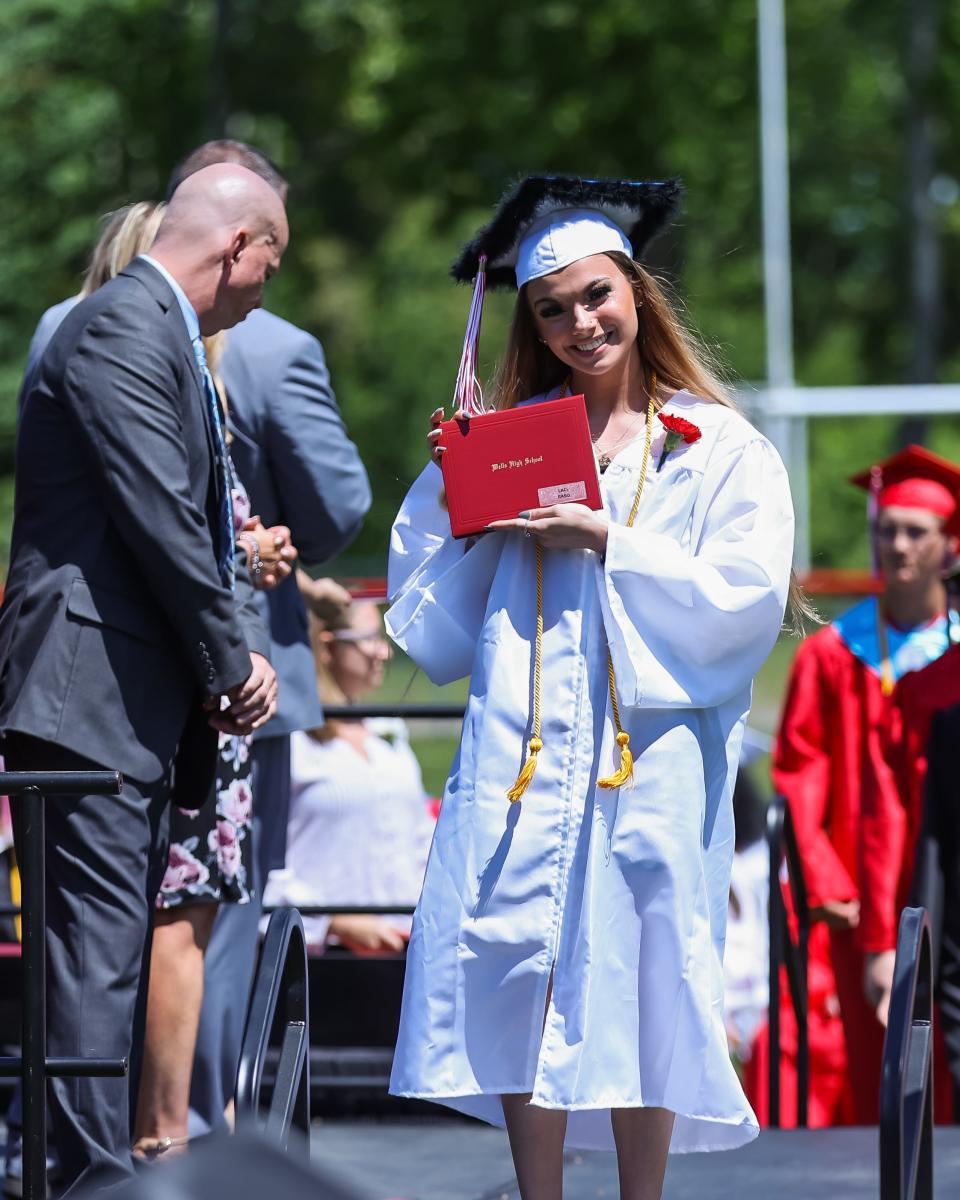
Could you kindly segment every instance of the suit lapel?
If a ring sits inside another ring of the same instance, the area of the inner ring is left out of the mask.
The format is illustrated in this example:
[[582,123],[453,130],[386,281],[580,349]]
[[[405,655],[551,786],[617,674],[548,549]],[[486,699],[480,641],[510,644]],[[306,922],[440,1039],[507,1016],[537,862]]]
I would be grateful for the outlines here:
[[196,360],[179,304],[167,280],[149,263],[135,257],[120,274],[130,275],[139,280],[155,298],[176,331],[176,335],[181,343],[188,377],[192,383],[195,402],[198,406],[211,460],[212,478],[217,479],[216,461],[217,457],[204,383]]

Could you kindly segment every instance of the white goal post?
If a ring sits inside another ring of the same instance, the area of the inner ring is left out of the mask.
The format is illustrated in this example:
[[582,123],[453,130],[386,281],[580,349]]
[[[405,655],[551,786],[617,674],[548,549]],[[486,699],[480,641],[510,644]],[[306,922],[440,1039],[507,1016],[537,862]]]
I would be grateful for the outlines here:
[[[796,386],[741,388],[737,398],[742,411],[767,435],[780,452],[790,475],[796,513],[795,565],[801,572],[810,568],[810,527],[808,422],[810,418],[894,415],[898,416],[960,414],[960,384],[906,384],[900,385],[810,387]],[[852,470],[863,464],[850,464]]]

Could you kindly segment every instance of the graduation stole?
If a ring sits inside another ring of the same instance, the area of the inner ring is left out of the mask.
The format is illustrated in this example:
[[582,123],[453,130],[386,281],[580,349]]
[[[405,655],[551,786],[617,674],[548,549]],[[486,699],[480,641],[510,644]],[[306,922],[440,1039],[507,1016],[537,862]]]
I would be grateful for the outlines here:
[[[533,702],[533,725],[528,747],[529,753],[515,783],[506,793],[511,803],[519,801],[527,789],[536,769],[539,751],[544,747],[541,735],[541,682],[543,623],[543,548],[538,541],[535,546],[536,568],[537,615],[534,655]],[[611,775],[597,780],[597,787],[612,789],[633,784],[633,756],[629,747],[629,734],[622,728],[612,656],[608,645],[607,664],[612,713],[616,729],[616,742],[620,749],[620,767]],[[626,523],[627,528],[633,527],[647,475],[650,459],[657,380],[654,372],[651,377],[646,418],[645,445],[640,475],[632,507]]]

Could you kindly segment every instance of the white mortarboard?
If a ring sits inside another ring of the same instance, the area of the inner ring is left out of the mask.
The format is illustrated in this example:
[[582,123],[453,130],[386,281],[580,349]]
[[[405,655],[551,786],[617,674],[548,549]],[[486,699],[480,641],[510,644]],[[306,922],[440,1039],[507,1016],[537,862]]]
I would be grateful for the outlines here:
[[463,250],[451,269],[458,282],[474,281],[474,290],[455,393],[455,404],[475,414],[485,410],[476,375],[476,366],[484,288],[516,288],[598,253],[619,251],[639,260],[649,242],[676,214],[682,189],[679,180],[651,181],[602,180],[565,176],[528,176],[514,185],[501,199],[490,221]]
[[550,274],[584,258],[607,251],[619,251],[629,255],[633,254],[631,244],[623,230],[602,212],[586,209],[553,210],[535,221],[524,234],[517,247],[515,272],[518,289],[531,280]]
[[[652,181],[631,181],[558,176],[529,176],[515,184],[501,199],[490,221],[481,229],[456,260],[451,272],[459,282],[471,282],[478,273],[481,255],[485,255],[487,282],[491,288],[515,286],[594,254],[618,249],[639,260],[649,242],[676,214],[682,189],[678,180]],[[555,243],[556,265],[548,268],[550,241]],[[544,269],[527,274],[527,266],[536,260]],[[544,246],[542,258],[537,259],[536,245]]]

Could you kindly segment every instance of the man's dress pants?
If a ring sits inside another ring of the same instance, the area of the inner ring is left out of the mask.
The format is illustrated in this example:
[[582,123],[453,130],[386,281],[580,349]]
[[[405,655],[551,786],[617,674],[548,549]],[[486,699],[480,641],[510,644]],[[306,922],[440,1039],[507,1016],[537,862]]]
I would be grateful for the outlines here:
[[[50,796],[46,798],[47,1050],[49,1056],[126,1057],[132,1064],[129,1078],[70,1078],[50,1080],[48,1089],[53,1138],[59,1151],[66,1185],[102,1182],[132,1174],[130,1127],[142,1049],[153,908],[166,865],[169,788],[168,777],[148,787],[126,777],[121,796]],[[4,743],[7,770],[95,770],[103,767],[56,745],[11,732]]]

